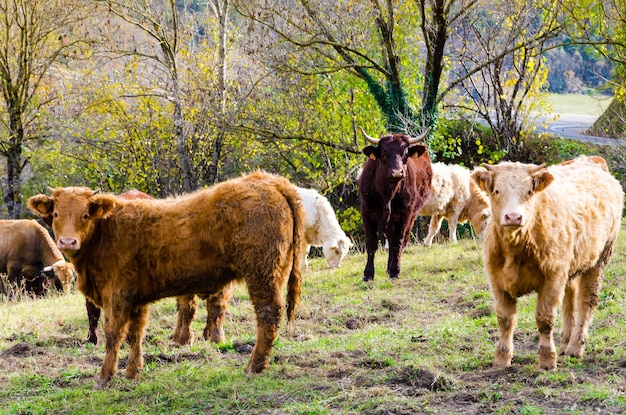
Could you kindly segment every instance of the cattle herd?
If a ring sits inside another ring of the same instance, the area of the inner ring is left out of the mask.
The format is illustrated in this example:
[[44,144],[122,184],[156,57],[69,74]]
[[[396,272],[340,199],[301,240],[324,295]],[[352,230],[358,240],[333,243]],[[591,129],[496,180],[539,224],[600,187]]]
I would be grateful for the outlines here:
[[[245,282],[256,314],[257,327],[256,340],[246,371],[257,373],[267,368],[284,310],[290,331],[293,327],[302,284],[301,268],[305,268],[310,247],[320,247],[330,267],[338,267],[353,244],[343,231],[328,200],[313,189],[299,188],[278,175],[258,171],[188,194],[160,199],[135,191],[119,195],[106,194],[83,187],[56,188],[28,199],[28,208],[51,228],[52,234],[35,220],[0,220],[0,273],[7,274],[0,286],[0,294],[10,296],[16,285],[35,295],[42,295],[55,284],[67,292],[75,279],[78,290],[85,296],[89,327],[87,342],[98,343],[97,325],[100,313],[104,311],[105,355],[95,387],[105,387],[117,371],[120,346],[125,339],[130,345],[125,377],[137,379],[143,366],[142,343],[150,303],[162,298],[177,296],[178,319],[172,340],[187,345],[195,339],[191,328],[199,297],[207,302],[207,321],[203,337],[217,343],[226,342],[223,324],[235,281]],[[445,217],[449,223],[449,241],[456,242],[456,225],[468,221],[483,240],[483,262],[493,295],[500,334],[493,364],[500,367],[511,366],[517,297],[537,292],[536,322],[539,333],[539,367],[556,369],[557,355],[552,335],[558,306],[562,304],[563,325],[559,353],[581,358],[592,316],[597,305],[602,274],[613,253],[621,222],[624,192],[602,158],[584,156],[553,166],[505,162],[468,169],[461,166],[432,163],[423,141],[430,131],[415,137],[397,133],[374,139],[361,130],[368,145],[362,151],[368,157],[358,181],[367,259],[363,274],[365,283],[374,279],[374,256],[383,239],[388,243],[387,277],[399,279],[401,256],[418,215],[432,217],[424,244],[430,247]],[[281,293],[287,285],[286,302]]]

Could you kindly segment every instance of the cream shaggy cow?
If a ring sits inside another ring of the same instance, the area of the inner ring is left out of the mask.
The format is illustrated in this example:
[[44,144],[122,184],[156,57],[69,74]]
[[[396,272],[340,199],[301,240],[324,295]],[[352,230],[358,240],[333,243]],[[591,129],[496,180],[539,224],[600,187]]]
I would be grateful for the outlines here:
[[430,195],[425,204],[419,211],[419,216],[430,216],[431,218],[428,234],[424,241],[425,246],[431,246],[433,239],[439,231],[444,219],[448,220],[449,226],[449,240],[453,243],[457,242],[456,230],[458,225],[469,221],[477,234],[482,237],[491,215],[488,196],[470,179],[471,170],[459,165],[449,165],[442,163],[432,163],[433,175]]
[[322,247],[323,253],[330,267],[336,268],[340,266],[341,262],[353,244],[343,231],[338,222],[334,211],[328,200],[314,189],[307,189],[299,187],[296,189],[301,198],[305,213],[305,228],[303,257],[301,262],[306,268],[307,264],[307,256],[311,246],[318,247]]
[[513,351],[513,334],[517,321],[516,298],[531,292],[537,292],[536,321],[539,333],[539,366],[544,369],[556,369],[557,363],[553,332],[557,307],[562,303],[563,324],[561,337],[560,354],[582,358],[592,315],[597,305],[602,274],[614,250],[622,216],[624,194],[620,183],[597,161],[583,156],[569,163],[549,167],[509,162],[478,168],[472,173],[472,179],[489,194],[493,217],[486,231],[484,243],[484,264],[495,299],[500,338],[497,344],[494,365],[501,367],[511,366]]

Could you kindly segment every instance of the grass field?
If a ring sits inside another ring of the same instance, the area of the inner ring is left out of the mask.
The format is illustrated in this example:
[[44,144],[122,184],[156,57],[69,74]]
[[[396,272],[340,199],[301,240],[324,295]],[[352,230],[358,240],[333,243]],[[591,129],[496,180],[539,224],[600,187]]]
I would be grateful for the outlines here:
[[594,96],[586,94],[549,94],[546,101],[552,106],[552,113],[600,116],[611,102],[612,98],[607,96],[599,95]]
[[[361,279],[366,256],[356,253],[349,256],[338,270],[328,269],[323,259],[310,259],[295,334],[288,334],[283,326],[271,357],[270,368],[258,375],[244,374],[255,332],[254,316],[244,287],[238,287],[225,326],[229,343],[220,347],[198,338],[192,346],[178,347],[169,339],[177,318],[174,299],[162,300],[153,306],[144,344],[146,366],[139,381],[127,381],[122,373],[128,349],[122,348],[120,370],[108,388],[94,392],[93,388],[104,353],[104,346],[84,345],[87,327],[84,298],[76,292],[66,296],[56,294],[44,299],[0,303],[0,414],[461,414],[626,414],[626,242],[626,229],[622,230],[616,254],[608,269],[583,359],[559,357],[559,369],[549,372],[537,369],[538,336],[534,321],[535,295],[520,299],[513,366],[504,370],[491,367],[498,330],[491,295],[481,264],[481,241],[463,238],[458,244],[412,245],[404,252],[402,278],[391,283],[384,275],[386,253],[380,251],[376,259],[376,280],[366,286]],[[205,312],[202,308],[194,324],[195,336],[201,336]]]

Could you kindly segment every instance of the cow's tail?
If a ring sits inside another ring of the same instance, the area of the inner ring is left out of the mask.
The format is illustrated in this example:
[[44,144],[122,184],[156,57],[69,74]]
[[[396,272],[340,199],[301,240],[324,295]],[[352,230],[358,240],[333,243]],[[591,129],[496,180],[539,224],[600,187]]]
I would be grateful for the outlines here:
[[293,220],[293,263],[288,281],[287,292],[287,314],[288,328],[292,331],[295,327],[295,310],[300,300],[302,287],[301,260],[303,251],[304,231],[305,215],[301,200],[294,186],[291,184],[289,190],[286,189],[282,192],[286,199],[291,209]]

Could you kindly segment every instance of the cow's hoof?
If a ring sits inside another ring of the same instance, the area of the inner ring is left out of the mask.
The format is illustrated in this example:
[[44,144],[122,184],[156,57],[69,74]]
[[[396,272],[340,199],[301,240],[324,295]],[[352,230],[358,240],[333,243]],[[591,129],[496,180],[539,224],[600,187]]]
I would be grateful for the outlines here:
[[512,362],[512,356],[507,354],[502,354],[500,357],[497,353],[496,356],[493,361],[492,365],[495,367],[503,368],[507,367],[510,367]]
[[139,379],[140,375],[140,370],[136,368],[135,369],[129,368],[128,370],[127,368],[125,375],[126,379],[132,380],[136,380]]
[[363,278],[363,282],[369,282],[374,280],[374,277],[373,276],[369,277],[371,276],[364,276]]
[[569,345],[565,350],[564,355],[580,359],[583,355],[583,350],[584,350],[583,346],[579,345]]
[[539,363],[540,369],[552,371],[556,370],[557,366],[556,362],[546,361],[545,362],[541,362]]
[[400,278],[399,275],[389,275],[389,279],[394,280],[398,280]]
[[110,380],[108,379],[98,379],[93,389],[96,390],[101,390],[105,388],[109,383]]
[[189,332],[180,333],[172,335],[172,340],[179,345],[183,346],[192,344],[194,340],[194,336],[193,332],[189,331]]

